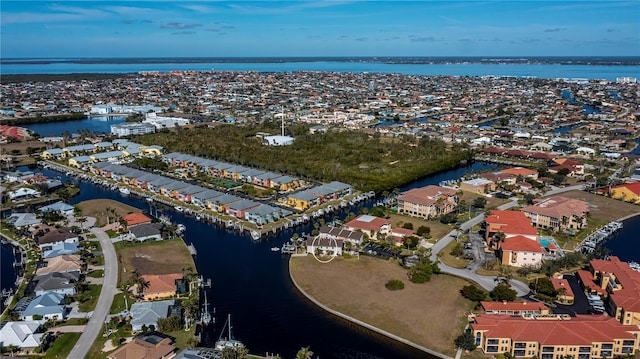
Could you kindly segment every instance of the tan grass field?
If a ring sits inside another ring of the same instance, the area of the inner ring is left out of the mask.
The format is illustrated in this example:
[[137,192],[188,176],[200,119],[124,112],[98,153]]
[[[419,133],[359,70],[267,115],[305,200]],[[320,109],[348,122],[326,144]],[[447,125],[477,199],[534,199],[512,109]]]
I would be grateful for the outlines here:
[[628,203],[592,193],[581,191],[571,191],[561,194],[563,196],[585,201],[589,203],[589,209],[591,217],[609,221],[615,221],[627,216],[640,213],[640,206]]
[[[434,276],[427,284],[414,284],[408,281],[405,269],[396,263],[363,256],[359,259],[351,259],[337,258],[329,264],[320,264],[312,256],[291,258],[290,271],[297,283],[310,295],[328,307],[436,351],[455,356],[455,351],[453,341],[461,332],[466,322],[465,313],[469,312],[473,304],[461,296],[458,291],[469,282],[452,276],[444,275]],[[385,288],[385,283],[391,279],[401,279],[405,284],[405,289],[397,291],[391,291]]]
[[120,216],[135,212],[143,212],[139,209],[114,200],[104,199],[95,199],[81,202],[75,205],[82,210],[82,215],[86,217],[93,217],[97,219],[97,226],[103,226],[107,224],[107,208],[115,208],[117,214]]
[[420,226],[428,226],[431,230],[430,234],[432,238],[439,239],[445,235],[453,229],[453,227],[436,221],[428,221],[420,218],[414,217],[398,214],[393,214],[389,215],[390,222],[391,220],[392,227],[402,227],[402,224],[407,223],[412,223],[414,234]]
[[118,260],[118,264],[120,269],[119,282],[123,282],[129,279],[134,275],[134,271],[140,275],[151,274],[159,274],[180,273],[189,268],[196,269],[193,260],[185,244],[182,240],[173,240],[171,241],[160,241],[148,242],[127,246],[120,244],[116,246]]

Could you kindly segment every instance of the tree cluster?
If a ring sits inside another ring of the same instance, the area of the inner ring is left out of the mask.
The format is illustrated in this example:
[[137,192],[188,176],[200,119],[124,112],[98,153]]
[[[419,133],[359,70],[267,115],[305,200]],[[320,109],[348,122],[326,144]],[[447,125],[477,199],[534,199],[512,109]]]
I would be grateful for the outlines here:
[[419,261],[409,270],[408,275],[411,282],[416,283],[424,283],[430,281],[433,274],[439,274],[440,272],[437,262],[432,262],[430,258],[424,257]]

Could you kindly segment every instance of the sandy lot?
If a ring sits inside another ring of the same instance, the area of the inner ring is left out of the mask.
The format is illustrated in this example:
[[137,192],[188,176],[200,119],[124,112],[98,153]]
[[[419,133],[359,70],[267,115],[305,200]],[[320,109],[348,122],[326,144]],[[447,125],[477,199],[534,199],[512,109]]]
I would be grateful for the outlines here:
[[[293,276],[298,284],[310,295],[331,308],[419,344],[454,357],[455,353],[453,339],[461,333],[466,319],[465,315],[472,307],[472,303],[461,296],[458,291],[469,282],[447,275],[434,276],[431,281],[425,284],[413,284],[407,280],[406,271],[396,263],[367,257],[356,259],[337,258],[329,264],[320,264],[312,256],[292,258],[290,267]],[[384,285],[389,279],[401,279],[405,284],[405,289],[398,291],[387,290]]]
[[582,191],[572,191],[561,194],[563,196],[585,201],[589,203],[589,210],[592,217],[602,219],[608,221],[615,221],[632,214],[640,213],[640,206],[628,203],[603,196]]
[[127,281],[132,275],[134,270],[140,275],[151,274],[158,274],[181,273],[188,268],[196,269],[193,260],[186,246],[182,240],[150,242],[134,245],[121,247],[121,245],[116,246],[119,268],[126,268],[126,273],[123,269],[120,273],[119,282]]

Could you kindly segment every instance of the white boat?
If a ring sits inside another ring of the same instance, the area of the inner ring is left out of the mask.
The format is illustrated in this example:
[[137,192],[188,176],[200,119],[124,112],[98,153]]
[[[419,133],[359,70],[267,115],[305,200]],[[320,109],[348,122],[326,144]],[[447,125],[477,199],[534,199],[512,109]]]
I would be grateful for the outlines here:
[[184,208],[180,206],[175,206],[174,209],[179,212],[183,212],[184,210]]
[[259,240],[261,237],[261,235],[259,231],[253,230],[250,233],[253,240]]
[[231,220],[227,220],[226,225],[227,228],[233,228],[235,226],[233,221]]
[[280,248],[278,247],[273,247],[272,246],[271,251],[275,252],[280,251]]
[[147,202],[153,202],[153,198],[150,196],[149,196],[145,198]]
[[131,193],[129,189],[125,187],[119,187],[118,189],[121,194],[128,195]]
[[[228,348],[235,350],[245,347],[243,343],[233,338],[232,333],[231,318],[229,314],[218,340],[215,344],[215,349],[219,350],[223,350]],[[228,337],[223,337],[225,334],[225,327],[228,331],[227,333]]]
[[204,305],[201,314],[201,321],[204,326],[210,325],[212,321],[212,317],[208,309],[208,304],[206,292],[205,290],[204,295]]

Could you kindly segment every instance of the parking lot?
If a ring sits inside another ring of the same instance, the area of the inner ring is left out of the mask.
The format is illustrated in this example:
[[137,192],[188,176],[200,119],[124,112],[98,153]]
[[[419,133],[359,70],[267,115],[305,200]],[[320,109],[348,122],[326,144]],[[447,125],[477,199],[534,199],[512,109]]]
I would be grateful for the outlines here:
[[569,283],[574,294],[574,305],[562,305],[558,304],[553,309],[554,314],[568,314],[574,316],[577,314],[589,314],[591,311],[591,306],[590,306],[586,296],[579,284],[576,277],[573,275],[564,275],[564,277]]
[[369,244],[363,248],[360,252],[361,255],[365,255],[388,259],[392,257],[398,255],[395,249],[375,244]]

